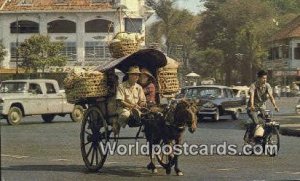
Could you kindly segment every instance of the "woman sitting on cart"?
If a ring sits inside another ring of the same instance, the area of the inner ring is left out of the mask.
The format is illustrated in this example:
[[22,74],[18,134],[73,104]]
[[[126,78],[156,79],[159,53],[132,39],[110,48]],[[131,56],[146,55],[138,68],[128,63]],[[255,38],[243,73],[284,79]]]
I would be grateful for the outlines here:
[[142,87],[144,91],[145,97],[146,95],[147,106],[151,106],[156,104],[156,98],[155,96],[156,92],[155,85],[153,84],[155,81],[155,79],[151,73],[147,69],[143,68],[141,70],[141,74],[138,82]]
[[132,110],[138,110],[142,107],[146,107],[146,98],[143,89],[137,82],[141,73],[138,66],[132,66],[127,73],[128,75],[128,80],[122,83],[118,86],[116,94],[116,98],[118,105],[118,109],[117,111],[119,116],[118,121],[119,124],[114,126],[115,131],[118,133],[120,126],[124,128],[128,122],[131,117],[133,116],[132,112],[135,112]]

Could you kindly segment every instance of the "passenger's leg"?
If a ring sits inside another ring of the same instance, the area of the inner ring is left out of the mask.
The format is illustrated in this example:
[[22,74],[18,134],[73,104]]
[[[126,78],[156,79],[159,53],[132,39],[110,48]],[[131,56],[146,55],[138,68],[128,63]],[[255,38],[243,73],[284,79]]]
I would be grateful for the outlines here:
[[119,116],[118,121],[121,127],[125,128],[125,127],[128,122],[130,115],[130,111],[126,109],[123,109],[119,111]]

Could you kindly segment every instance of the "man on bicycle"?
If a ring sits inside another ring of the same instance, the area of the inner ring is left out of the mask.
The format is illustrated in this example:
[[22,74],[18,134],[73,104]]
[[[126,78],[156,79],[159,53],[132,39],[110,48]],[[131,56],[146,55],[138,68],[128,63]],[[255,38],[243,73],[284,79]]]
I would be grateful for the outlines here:
[[257,73],[257,81],[251,84],[249,92],[250,94],[250,98],[248,104],[247,112],[249,116],[252,120],[255,125],[259,125],[264,124],[259,121],[259,120],[257,116],[257,110],[262,110],[262,111],[266,109],[266,101],[267,101],[269,97],[274,107],[278,113],[279,109],[276,105],[275,100],[272,93],[272,89],[269,83],[267,83],[267,72],[263,70],[262,70]]

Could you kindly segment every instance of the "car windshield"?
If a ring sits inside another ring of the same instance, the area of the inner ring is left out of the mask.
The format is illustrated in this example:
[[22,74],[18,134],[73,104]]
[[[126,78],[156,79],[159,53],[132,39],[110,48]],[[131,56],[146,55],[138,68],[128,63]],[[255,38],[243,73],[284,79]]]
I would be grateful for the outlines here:
[[221,95],[221,89],[213,87],[199,87],[197,88],[193,88],[189,89],[186,95],[188,98],[192,98],[196,97],[201,98],[211,98],[220,97]]
[[25,92],[26,83],[24,82],[2,82],[0,89],[0,92],[3,93],[12,93]]

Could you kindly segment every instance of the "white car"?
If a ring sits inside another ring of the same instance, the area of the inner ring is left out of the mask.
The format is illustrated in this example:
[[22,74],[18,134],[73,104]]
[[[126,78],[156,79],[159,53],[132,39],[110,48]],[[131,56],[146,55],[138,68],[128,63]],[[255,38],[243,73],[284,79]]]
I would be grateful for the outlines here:
[[27,79],[22,80],[13,80],[3,81],[0,88],[0,117],[7,119],[8,124],[13,125],[19,124],[24,116],[37,115],[41,115],[43,120],[46,122],[51,122],[56,115],[63,116],[70,114],[71,118],[74,122],[78,122],[82,120],[84,111],[84,105],[77,105],[71,104],[67,102],[66,95],[64,91],[59,89],[59,86],[56,80],[44,79]]

